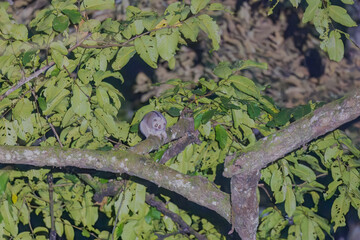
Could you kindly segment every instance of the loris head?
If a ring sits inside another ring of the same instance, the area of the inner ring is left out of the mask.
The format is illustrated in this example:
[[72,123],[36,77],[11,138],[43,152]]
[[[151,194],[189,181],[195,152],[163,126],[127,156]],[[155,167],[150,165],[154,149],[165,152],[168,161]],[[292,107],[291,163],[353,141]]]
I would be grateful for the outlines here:
[[149,123],[154,129],[158,131],[162,131],[166,129],[167,120],[166,122],[166,120],[161,113],[154,111],[150,113],[152,113],[153,117],[148,120],[150,121]]
[[153,111],[146,114],[140,124],[140,130],[146,138],[150,135],[161,136],[163,137],[167,135],[165,131],[167,122],[165,118],[161,113],[156,111]]

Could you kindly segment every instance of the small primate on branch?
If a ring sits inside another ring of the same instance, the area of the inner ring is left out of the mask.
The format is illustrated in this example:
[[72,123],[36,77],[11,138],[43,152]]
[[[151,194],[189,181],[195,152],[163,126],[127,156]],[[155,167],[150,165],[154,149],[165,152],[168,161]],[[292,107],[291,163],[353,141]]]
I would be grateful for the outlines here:
[[161,113],[156,111],[153,111],[146,114],[140,123],[140,130],[143,135],[147,138],[151,135],[157,136],[161,138],[162,140],[166,140],[167,139],[166,128],[167,122],[165,118]]

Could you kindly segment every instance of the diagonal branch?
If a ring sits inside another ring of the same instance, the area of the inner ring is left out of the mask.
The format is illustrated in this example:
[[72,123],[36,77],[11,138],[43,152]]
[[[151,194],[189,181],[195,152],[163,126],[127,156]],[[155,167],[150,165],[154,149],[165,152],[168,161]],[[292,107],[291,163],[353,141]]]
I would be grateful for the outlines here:
[[342,125],[355,119],[360,116],[360,89],[357,89],[342,98],[327,104],[286,127],[262,139],[252,146],[245,150],[245,153],[237,157],[228,157],[225,162],[225,169],[223,175],[226,177],[231,177],[235,175],[262,169],[268,164],[273,162],[280,158],[304,145],[314,139],[336,129]]
[[[33,79],[38,77],[41,74],[45,72],[55,64],[54,60],[47,65],[41,68],[29,76],[30,77],[23,78],[15,85],[8,90],[3,94],[0,97],[0,101],[2,100],[25,84]],[[86,36],[73,46],[72,47],[68,49],[68,53],[72,52],[75,48],[79,47],[83,42],[91,36],[91,33],[88,33]]]
[[165,215],[169,217],[180,226],[180,229],[184,232],[188,234],[192,234],[199,240],[207,240],[207,238],[197,232],[183,220],[180,216],[166,208],[166,205],[162,202],[158,200],[156,200],[154,195],[147,194],[146,197],[146,202],[150,205],[154,207],[159,211]]

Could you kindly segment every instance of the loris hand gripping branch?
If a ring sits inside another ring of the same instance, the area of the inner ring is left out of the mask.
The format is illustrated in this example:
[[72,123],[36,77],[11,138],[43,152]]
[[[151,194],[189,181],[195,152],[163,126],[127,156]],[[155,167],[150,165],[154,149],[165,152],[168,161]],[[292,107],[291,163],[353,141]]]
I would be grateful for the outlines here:
[[140,123],[140,130],[143,135],[147,138],[151,135],[157,136],[164,140],[168,139],[167,138],[166,129],[167,122],[165,118],[161,113],[156,111],[151,111],[153,112],[150,112],[145,115]]

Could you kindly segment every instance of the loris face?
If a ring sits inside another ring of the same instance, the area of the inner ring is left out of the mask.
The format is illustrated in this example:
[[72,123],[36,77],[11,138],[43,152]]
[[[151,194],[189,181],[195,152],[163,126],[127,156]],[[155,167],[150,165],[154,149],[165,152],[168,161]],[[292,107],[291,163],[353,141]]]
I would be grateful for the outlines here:
[[166,127],[166,120],[164,118],[160,117],[154,117],[152,120],[152,127],[157,131],[161,131],[165,129]]

